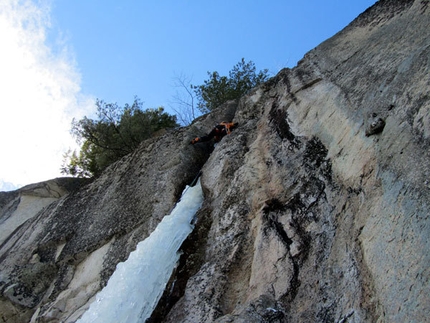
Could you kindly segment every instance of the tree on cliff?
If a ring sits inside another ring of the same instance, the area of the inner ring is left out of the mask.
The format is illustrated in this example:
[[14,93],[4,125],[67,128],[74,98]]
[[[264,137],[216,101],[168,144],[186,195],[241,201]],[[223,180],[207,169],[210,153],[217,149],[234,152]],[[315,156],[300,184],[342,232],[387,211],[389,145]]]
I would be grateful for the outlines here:
[[197,108],[203,113],[206,113],[214,109],[229,100],[238,99],[248,91],[254,87],[264,82],[268,79],[268,69],[261,70],[257,74],[255,65],[252,61],[246,62],[243,57],[240,62],[237,63],[229,73],[229,76],[220,76],[218,72],[207,72],[209,76],[209,79],[204,81],[204,85],[192,86],[198,100]]
[[86,117],[79,121],[73,120],[71,131],[81,146],[79,154],[70,151],[65,154],[61,173],[79,177],[86,177],[97,176],[109,165],[136,149],[142,141],[152,136],[161,129],[177,127],[176,117],[165,113],[163,108],[142,110],[142,102],[137,97],[131,106],[127,104],[122,108],[115,103],[106,103],[100,99],[96,101],[98,119],[94,120]]
[[222,76],[217,72],[207,72],[210,78],[201,85],[195,85],[191,84],[191,78],[183,74],[178,75],[174,79],[174,87],[178,89],[173,97],[171,109],[173,109],[178,117],[181,124],[186,125],[191,124],[194,119],[203,113],[207,113],[229,100],[238,99],[248,91],[254,87],[264,82],[268,79],[268,69],[261,70],[257,74],[255,65],[252,61],[246,62],[243,57],[233,68],[229,73],[229,76]]

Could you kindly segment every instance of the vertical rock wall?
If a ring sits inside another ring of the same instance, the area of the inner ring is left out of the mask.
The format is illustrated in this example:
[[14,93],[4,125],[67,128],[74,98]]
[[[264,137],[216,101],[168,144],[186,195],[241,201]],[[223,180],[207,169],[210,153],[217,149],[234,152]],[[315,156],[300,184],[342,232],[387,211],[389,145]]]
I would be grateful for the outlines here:
[[296,68],[283,70],[274,78],[242,99],[235,117],[241,126],[217,147],[204,167],[202,180],[206,193],[206,208],[201,212],[199,220],[202,226],[209,223],[204,255],[189,280],[183,295],[166,317],[165,322],[420,322],[427,321],[430,308],[429,287],[430,181],[430,104],[429,100],[430,78],[430,22],[428,1],[381,1],[359,16],[351,25],[307,54]]

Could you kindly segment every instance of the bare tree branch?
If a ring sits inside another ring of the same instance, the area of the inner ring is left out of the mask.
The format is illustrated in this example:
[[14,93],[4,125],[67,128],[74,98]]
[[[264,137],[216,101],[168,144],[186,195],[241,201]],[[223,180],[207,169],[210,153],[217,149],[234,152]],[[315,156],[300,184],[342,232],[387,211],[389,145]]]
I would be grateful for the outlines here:
[[195,105],[195,97],[193,89],[191,83],[192,77],[189,77],[182,73],[178,75],[175,75],[174,80],[173,86],[177,89],[172,102],[171,100],[172,105],[170,106],[177,116],[179,122],[183,125],[187,125],[191,124],[193,120],[201,114]]

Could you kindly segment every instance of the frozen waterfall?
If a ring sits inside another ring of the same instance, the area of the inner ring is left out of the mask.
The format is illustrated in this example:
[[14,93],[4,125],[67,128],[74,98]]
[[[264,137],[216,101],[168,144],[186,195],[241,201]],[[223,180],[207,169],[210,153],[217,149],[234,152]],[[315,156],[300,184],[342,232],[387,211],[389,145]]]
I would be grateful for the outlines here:
[[83,323],[126,323],[143,322],[150,317],[162,294],[180,255],[178,251],[182,243],[193,229],[193,225],[190,224],[195,214],[202,204],[203,196],[200,181],[193,187],[187,187],[184,191],[180,200],[170,214],[165,216],[151,235],[146,239],[138,244],[136,250],[131,253],[126,261],[119,264],[104,289],[97,294],[95,300],[81,318],[76,322]]

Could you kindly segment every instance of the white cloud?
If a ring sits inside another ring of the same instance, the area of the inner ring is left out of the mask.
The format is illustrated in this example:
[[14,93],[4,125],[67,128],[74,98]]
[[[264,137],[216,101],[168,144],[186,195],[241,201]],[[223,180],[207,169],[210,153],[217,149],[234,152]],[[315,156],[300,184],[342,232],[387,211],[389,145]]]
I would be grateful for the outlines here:
[[0,180],[22,185],[41,181],[60,176],[59,168],[61,165],[63,153],[70,147],[75,147],[75,142],[69,132],[72,118],[81,118],[94,107],[93,100],[81,94],[79,73],[73,55],[64,43],[55,48],[50,48],[47,44],[47,32],[50,27],[50,3],[41,1],[36,4],[29,0],[0,0],[0,42],[2,50],[0,52],[0,148],[1,152],[0,163]]

